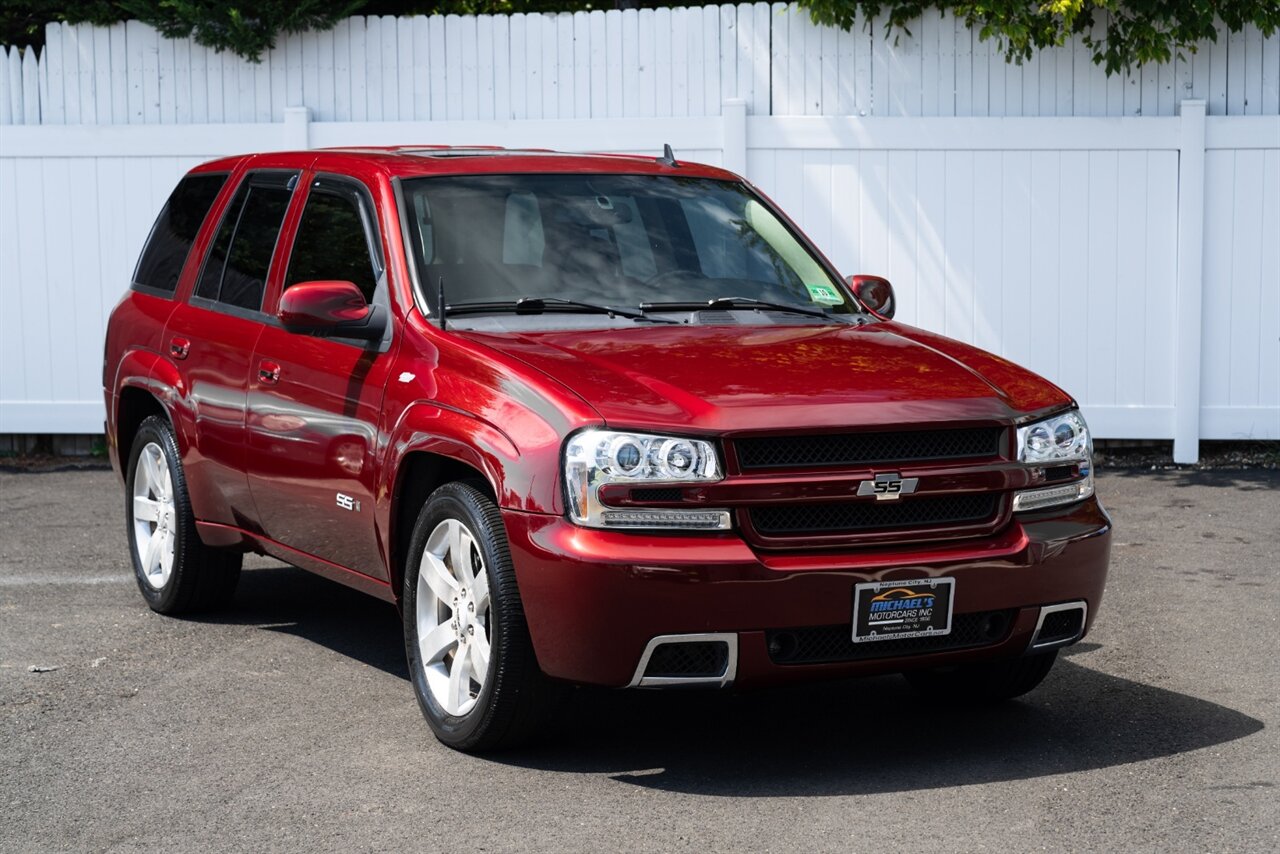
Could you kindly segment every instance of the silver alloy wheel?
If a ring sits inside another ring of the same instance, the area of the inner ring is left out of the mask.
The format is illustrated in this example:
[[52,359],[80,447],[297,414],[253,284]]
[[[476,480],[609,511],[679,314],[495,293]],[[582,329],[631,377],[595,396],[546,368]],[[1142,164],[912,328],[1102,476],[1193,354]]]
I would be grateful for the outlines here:
[[450,715],[463,716],[473,708],[486,680],[490,657],[490,603],[489,586],[482,555],[471,531],[458,519],[446,519],[438,524],[427,539],[419,569],[416,596],[417,637],[427,685],[437,703]]
[[158,443],[150,442],[141,451],[135,469],[133,485],[133,516],[135,552],[147,584],[157,590],[162,589],[168,581],[173,569],[177,519],[173,491],[173,483],[166,455]]

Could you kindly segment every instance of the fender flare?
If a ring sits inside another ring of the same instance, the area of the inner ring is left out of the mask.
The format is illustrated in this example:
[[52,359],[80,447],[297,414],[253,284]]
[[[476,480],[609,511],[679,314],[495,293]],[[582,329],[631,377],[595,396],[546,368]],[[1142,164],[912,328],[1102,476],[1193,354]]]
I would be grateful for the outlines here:
[[501,506],[509,497],[507,493],[508,471],[519,464],[521,453],[510,437],[498,427],[476,415],[432,401],[420,401],[407,407],[392,431],[387,455],[382,469],[383,477],[379,492],[394,498],[398,491],[403,461],[412,453],[426,452],[467,465],[482,474],[491,486]]
[[167,358],[151,350],[136,349],[128,351],[120,361],[116,374],[115,391],[110,415],[114,438],[118,440],[120,398],[126,388],[136,388],[144,390],[157,400],[170,419],[181,451],[185,452],[193,440],[191,435],[193,420],[187,387],[176,367]]
[[397,544],[403,540],[401,502],[405,493],[407,471],[406,458],[415,453],[428,453],[474,470],[487,481],[500,506],[515,499],[517,491],[510,483],[509,473],[518,467],[521,453],[509,436],[495,425],[476,415],[431,401],[420,401],[407,407],[392,430],[377,489],[377,527],[381,533],[380,540],[393,591],[398,596]]

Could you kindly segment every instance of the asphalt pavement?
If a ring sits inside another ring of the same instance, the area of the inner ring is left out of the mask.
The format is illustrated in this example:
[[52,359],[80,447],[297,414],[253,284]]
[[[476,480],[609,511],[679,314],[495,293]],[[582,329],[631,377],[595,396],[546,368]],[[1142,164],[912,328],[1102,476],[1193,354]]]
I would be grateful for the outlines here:
[[1102,474],[1098,491],[1116,522],[1111,578],[1093,634],[1063,657],[1040,689],[1022,701],[976,711],[926,705],[897,676],[748,693],[579,692],[551,739],[530,750],[479,758],[454,753],[434,741],[411,696],[396,615],[390,606],[270,560],[251,558],[231,610],[214,618],[172,619],[149,612],[135,588],[125,550],[122,489],[109,470],[0,475],[0,851],[720,851],[1024,851],[1029,850],[1280,851],[1280,472],[1126,472]]

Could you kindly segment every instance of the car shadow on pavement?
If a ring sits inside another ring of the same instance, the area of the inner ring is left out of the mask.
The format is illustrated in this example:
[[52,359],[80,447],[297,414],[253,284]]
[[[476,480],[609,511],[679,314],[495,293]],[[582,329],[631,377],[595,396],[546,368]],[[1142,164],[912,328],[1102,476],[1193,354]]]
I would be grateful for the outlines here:
[[254,626],[270,631],[296,636],[407,681],[408,676],[399,617],[393,605],[294,567],[254,558],[259,565],[242,572],[232,607],[224,611],[192,618],[207,623]]
[[[1087,642],[1066,651],[1042,686],[1022,700],[982,708],[944,707],[922,700],[897,676],[735,692],[574,690],[554,728],[539,744],[521,750],[487,755],[480,760],[539,770],[607,774],[621,782],[660,790],[718,796],[814,796],[883,793],[1024,779],[1120,765],[1184,753],[1243,738],[1264,729],[1261,721],[1209,700],[1102,673],[1086,664],[1098,645]],[[388,604],[282,564],[245,571],[234,609],[207,620],[226,624],[249,625],[302,638],[405,680],[405,703],[412,703],[398,617]]]
[[942,707],[919,698],[900,677],[883,677],[739,693],[579,691],[555,737],[522,753],[494,755],[491,761],[544,770],[609,774],[619,781],[664,791],[719,796],[817,796],[886,793],[1024,779],[1115,766],[1193,751],[1249,736],[1263,729],[1263,722],[1208,700],[1104,674],[1076,661],[1099,647],[1082,643],[1072,656],[1061,658],[1041,688],[1021,700],[982,708]]

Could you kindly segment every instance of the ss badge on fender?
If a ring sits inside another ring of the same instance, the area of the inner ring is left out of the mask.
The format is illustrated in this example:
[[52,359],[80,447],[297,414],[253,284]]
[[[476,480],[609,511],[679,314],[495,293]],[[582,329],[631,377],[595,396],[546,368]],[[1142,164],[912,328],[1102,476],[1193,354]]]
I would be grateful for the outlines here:
[[918,482],[918,478],[901,478],[898,473],[886,473],[876,475],[873,480],[862,481],[858,486],[857,495],[861,497],[873,496],[878,500],[897,500],[900,496],[913,493],[916,489]]
[[346,510],[360,512],[360,502],[351,496],[341,493],[336,493],[336,500],[337,506]]

